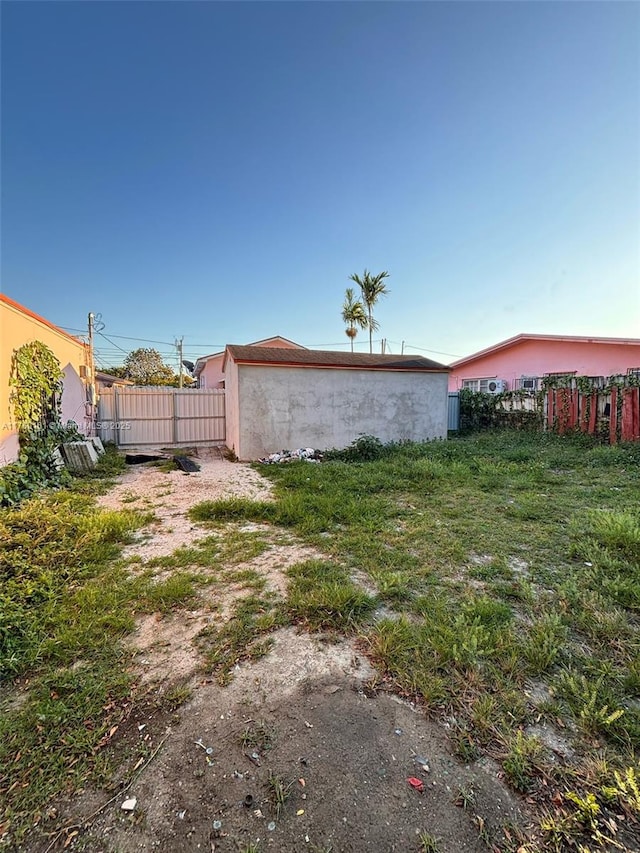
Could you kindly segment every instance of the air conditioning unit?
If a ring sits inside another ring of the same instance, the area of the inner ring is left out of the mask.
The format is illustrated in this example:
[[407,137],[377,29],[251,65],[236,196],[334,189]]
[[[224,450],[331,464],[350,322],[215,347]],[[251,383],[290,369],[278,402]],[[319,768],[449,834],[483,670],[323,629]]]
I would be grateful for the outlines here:
[[502,379],[492,379],[487,381],[487,393],[494,394],[499,394],[507,390],[507,382]]
[[520,383],[520,390],[535,391],[537,390],[538,378],[529,376],[522,376]]

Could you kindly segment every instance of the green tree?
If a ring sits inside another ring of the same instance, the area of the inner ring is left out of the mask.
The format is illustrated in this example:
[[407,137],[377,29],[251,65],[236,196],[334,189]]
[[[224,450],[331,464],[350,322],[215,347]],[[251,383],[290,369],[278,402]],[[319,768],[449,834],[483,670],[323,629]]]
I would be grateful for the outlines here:
[[350,287],[346,289],[345,298],[342,309],[342,320],[347,324],[346,333],[350,340],[352,353],[354,348],[354,340],[357,335],[357,326],[361,329],[366,329],[368,325],[368,319],[363,304],[359,300],[355,300],[354,293],[354,289]]
[[129,353],[124,362],[125,372],[124,376],[140,386],[152,385],[159,386],[169,386],[177,384],[176,376],[171,367],[165,365],[159,352],[152,348],[139,348]]
[[386,295],[390,292],[387,288],[384,280],[390,275],[386,270],[374,276],[369,271],[365,269],[362,277],[352,274],[349,278],[357,284],[361,290],[362,299],[367,315],[367,327],[369,331],[370,352],[373,352],[372,339],[372,333],[378,329],[379,325],[373,316],[373,308],[380,297]]

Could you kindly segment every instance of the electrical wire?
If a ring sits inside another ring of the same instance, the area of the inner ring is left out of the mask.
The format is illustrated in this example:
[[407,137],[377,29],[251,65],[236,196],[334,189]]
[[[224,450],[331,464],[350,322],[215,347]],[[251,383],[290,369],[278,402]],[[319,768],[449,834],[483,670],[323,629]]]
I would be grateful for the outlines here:
[[[415,345],[410,344],[405,341],[404,345],[406,350],[407,346],[412,349],[416,349],[423,352],[435,353],[436,354],[443,355],[455,358],[459,358],[462,356],[445,352],[419,347]],[[398,341],[392,341],[390,342],[396,345],[401,345]]]
[[[171,347],[169,351],[164,350],[158,352],[165,358],[175,358],[175,346],[174,342],[134,337],[111,333],[107,336],[102,332],[96,332],[112,345],[113,349],[100,348],[103,353],[109,352],[116,356],[120,351],[128,355],[129,351],[119,346],[111,338],[134,341],[140,343],[153,343]],[[225,350],[226,344],[212,343],[187,343],[184,348],[194,354],[194,350],[203,349],[212,352]],[[461,355],[417,346],[404,341],[404,348],[455,358],[461,358]],[[306,344],[307,348],[350,347],[350,341],[341,341],[339,342]],[[86,330],[69,327],[59,326],[66,331],[86,334]],[[403,342],[386,339],[388,343],[401,347]],[[374,339],[372,344],[377,345],[381,344],[383,339]],[[366,341],[356,343],[366,345]]]
[[117,344],[110,340],[110,338],[102,332],[100,331],[96,333],[98,334],[114,347],[127,355],[130,353],[121,347]]

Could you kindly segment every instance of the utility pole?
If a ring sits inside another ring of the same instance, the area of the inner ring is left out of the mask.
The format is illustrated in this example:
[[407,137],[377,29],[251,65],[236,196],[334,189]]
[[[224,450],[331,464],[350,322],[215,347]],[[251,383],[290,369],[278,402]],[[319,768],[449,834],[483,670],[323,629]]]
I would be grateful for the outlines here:
[[91,369],[93,372],[94,352],[94,322],[95,316],[91,311],[88,315],[88,340],[89,344],[90,364]]
[[182,365],[183,357],[183,341],[184,337],[183,336],[179,339],[175,339],[175,345],[177,349],[178,353],[179,363],[179,388],[183,388],[183,363]]
[[94,326],[95,316],[93,312],[88,313],[88,331],[89,359],[87,383],[87,401],[89,405],[91,424],[90,430],[93,434],[96,399],[95,386],[95,369],[94,346]]
[[401,347],[401,355],[405,354],[404,353],[404,350],[405,342],[403,339]]

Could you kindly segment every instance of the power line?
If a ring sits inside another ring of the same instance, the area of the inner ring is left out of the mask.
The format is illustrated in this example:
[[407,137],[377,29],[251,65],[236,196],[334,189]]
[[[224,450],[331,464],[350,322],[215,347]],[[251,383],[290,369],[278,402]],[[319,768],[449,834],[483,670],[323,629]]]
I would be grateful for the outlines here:
[[[119,352],[129,353],[110,338],[114,338],[145,343],[153,343],[170,347],[170,351],[164,350],[159,353],[164,357],[175,357],[175,342],[164,341],[153,339],[148,339],[111,333],[107,336],[100,332],[101,336],[110,343]],[[185,350],[192,352],[199,349],[204,349],[214,352],[224,350],[227,344],[213,343],[189,343],[185,345]],[[458,358],[463,357],[457,354],[425,348],[405,342],[405,348],[409,348],[424,352]],[[347,340],[338,342],[306,344],[307,348],[346,347],[351,346]],[[86,333],[86,330],[60,326],[64,331]],[[388,343],[401,346],[400,342],[387,339]],[[373,344],[379,345],[382,339],[374,339]],[[101,352],[106,352],[105,348],[101,348]],[[367,342],[363,340],[363,347]]]
[[[408,347],[419,350],[419,351],[433,353],[452,357],[456,358],[460,358],[462,356],[445,352],[428,349],[409,344],[405,342],[405,349]],[[392,344],[401,345],[396,341],[391,341]]]
[[97,334],[98,334],[114,347],[127,355],[129,354],[127,350],[125,350],[117,344],[110,340],[110,338],[102,332],[97,332]]

